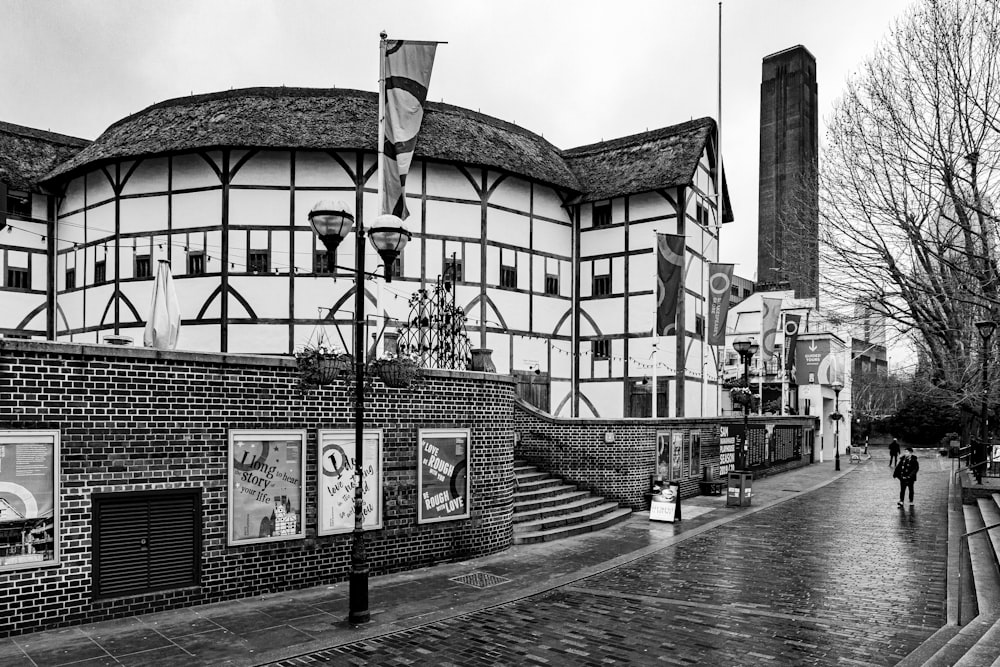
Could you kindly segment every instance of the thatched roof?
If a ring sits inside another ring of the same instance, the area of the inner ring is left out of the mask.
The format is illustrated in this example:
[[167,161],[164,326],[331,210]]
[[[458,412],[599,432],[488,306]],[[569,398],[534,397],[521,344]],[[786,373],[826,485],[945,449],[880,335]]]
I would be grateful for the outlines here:
[[38,181],[53,168],[71,158],[89,143],[82,139],[7,123],[0,122],[0,180],[14,190],[36,190]]
[[[315,150],[375,150],[377,137],[377,94],[349,89],[249,88],[166,100],[115,123],[89,146],[45,175],[44,181],[60,181],[78,171],[115,160],[215,148],[269,148]],[[715,129],[712,119],[703,119],[635,136],[563,151],[526,129],[483,114],[447,104],[428,102],[416,150],[417,158],[489,167],[521,175],[556,187],[586,201],[636,193],[690,183],[699,157]]]
[[[577,202],[605,200],[626,193],[639,193],[692,184],[701,155],[715,135],[715,121],[706,117],[651,131],[563,151],[563,157],[576,175],[583,189]],[[723,195],[725,199],[725,221],[733,221],[727,188],[723,178]]]

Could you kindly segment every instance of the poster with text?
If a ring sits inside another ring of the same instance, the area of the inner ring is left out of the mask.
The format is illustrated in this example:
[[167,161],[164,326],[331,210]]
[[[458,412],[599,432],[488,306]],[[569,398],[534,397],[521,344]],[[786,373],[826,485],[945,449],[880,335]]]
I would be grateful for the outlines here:
[[235,430],[230,432],[229,453],[229,544],[245,544],[304,538],[304,502],[303,483],[305,472],[304,450],[306,436],[305,431]]
[[469,461],[470,429],[420,429],[418,439],[418,523],[426,523],[469,518]]
[[0,431],[0,569],[10,569],[52,564],[58,561],[58,522],[57,509],[59,469],[59,435],[57,431],[6,431]]
[[[317,439],[319,475],[318,480],[318,535],[324,535],[351,532],[355,527],[355,501],[358,464],[355,442],[355,430],[319,430]],[[361,464],[363,475],[363,529],[382,528],[382,430],[364,430]]]

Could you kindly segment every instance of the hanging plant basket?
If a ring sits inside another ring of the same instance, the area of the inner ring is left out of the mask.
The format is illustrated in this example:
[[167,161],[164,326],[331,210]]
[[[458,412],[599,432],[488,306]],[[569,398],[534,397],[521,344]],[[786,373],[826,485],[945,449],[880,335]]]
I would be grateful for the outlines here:
[[383,359],[373,362],[373,371],[383,382],[386,386],[396,388],[407,388],[419,376],[420,368],[416,362],[408,359]]
[[352,355],[342,353],[332,356],[326,356],[320,357],[317,361],[317,374],[318,384],[324,385],[331,384],[340,379],[350,376],[353,365],[353,359]]
[[302,387],[312,387],[328,385],[333,383],[340,379],[349,377],[353,364],[353,358],[350,354],[334,352],[322,347],[307,347],[295,354],[299,376],[299,382]]

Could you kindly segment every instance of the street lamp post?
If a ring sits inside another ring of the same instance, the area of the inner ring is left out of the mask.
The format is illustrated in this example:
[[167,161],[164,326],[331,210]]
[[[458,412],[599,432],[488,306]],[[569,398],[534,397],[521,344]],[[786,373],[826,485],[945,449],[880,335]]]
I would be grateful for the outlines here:
[[835,410],[831,417],[835,422],[835,471],[841,471],[839,451],[839,424],[842,417],[839,411],[839,395],[845,385],[839,381],[835,381],[830,385],[835,394]]
[[[749,393],[749,365],[751,360],[759,349],[758,345],[749,339],[740,339],[733,342],[733,348],[739,354],[744,366],[744,382],[747,390]],[[740,470],[744,470],[746,466],[747,444],[748,438],[748,417],[750,405],[750,395],[748,392],[747,399],[743,405],[744,428],[743,434],[737,467]]]
[[[366,229],[359,219],[355,229],[355,263],[354,272],[356,276],[353,350],[355,369],[355,404],[354,408],[355,434],[355,525],[352,537],[352,549],[349,585],[349,622],[356,625],[370,621],[368,601],[368,586],[369,568],[367,560],[363,522],[363,453],[365,397],[364,387],[365,357],[365,244]],[[320,201],[308,212],[310,227],[328,250],[327,265],[332,270],[337,247],[356,224],[352,208],[344,202]],[[387,282],[391,281],[393,262],[411,237],[399,217],[392,215],[379,215],[367,234],[384,263],[384,276]]]
[[982,368],[981,429],[980,436],[981,442],[978,448],[974,448],[975,458],[975,474],[978,484],[982,483],[983,468],[986,458],[986,448],[989,440],[988,429],[988,394],[989,390],[988,373],[988,368],[990,341],[997,327],[997,323],[991,320],[975,321],[976,327],[982,339],[983,344],[982,357]]

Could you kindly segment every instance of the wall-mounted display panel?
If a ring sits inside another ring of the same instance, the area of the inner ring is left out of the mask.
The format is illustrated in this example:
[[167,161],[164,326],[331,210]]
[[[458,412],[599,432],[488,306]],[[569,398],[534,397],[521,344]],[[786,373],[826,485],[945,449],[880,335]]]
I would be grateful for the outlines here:
[[[344,430],[319,430],[317,441],[317,459],[319,466],[318,485],[318,535],[328,535],[353,531],[355,527],[355,500],[358,462],[355,433],[354,429]],[[378,529],[382,527],[382,466],[383,432],[379,429],[364,430],[362,455],[363,489],[363,529]]]
[[418,436],[418,523],[428,523],[469,518],[469,491],[470,429],[420,429]]
[[34,567],[58,563],[58,515],[60,443],[58,430],[2,430],[0,434],[0,570]]
[[229,519],[228,544],[236,545],[304,538],[305,496],[304,492],[306,431],[302,430],[231,430],[229,440]]

